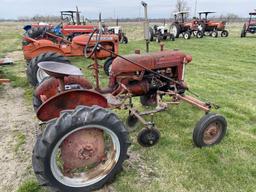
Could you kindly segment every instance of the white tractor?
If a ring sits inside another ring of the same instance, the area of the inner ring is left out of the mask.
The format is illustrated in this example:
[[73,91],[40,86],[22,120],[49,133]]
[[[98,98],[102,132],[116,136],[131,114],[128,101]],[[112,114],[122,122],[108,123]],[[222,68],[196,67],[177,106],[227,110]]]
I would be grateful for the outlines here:
[[126,37],[124,32],[123,31],[121,26],[108,26],[107,29],[109,33],[118,35],[119,39],[119,42],[122,43],[127,44],[128,42],[128,38]]
[[153,27],[149,27],[149,40],[152,41],[153,41],[155,37],[156,41],[156,42],[160,43],[161,40],[167,40],[168,38],[173,41],[175,40],[175,38],[173,34],[170,30],[170,26],[169,26],[166,24],[162,26],[154,25]]

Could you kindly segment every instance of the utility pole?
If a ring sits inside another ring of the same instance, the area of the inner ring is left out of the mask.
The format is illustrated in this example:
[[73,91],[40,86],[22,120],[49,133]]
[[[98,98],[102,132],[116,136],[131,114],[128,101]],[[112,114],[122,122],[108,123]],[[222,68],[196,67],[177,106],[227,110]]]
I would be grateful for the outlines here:
[[196,17],[197,13],[197,5],[198,1],[196,0],[195,0],[195,4],[194,17]]
[[144,8],[144,13],[145,17],[144,24],[144,37],[146,41],[146,52],[149,52],[149,42],[150,44],[149,37],[149,23],[147,9],[147,2],[146,4],[143,0],[141,3]]

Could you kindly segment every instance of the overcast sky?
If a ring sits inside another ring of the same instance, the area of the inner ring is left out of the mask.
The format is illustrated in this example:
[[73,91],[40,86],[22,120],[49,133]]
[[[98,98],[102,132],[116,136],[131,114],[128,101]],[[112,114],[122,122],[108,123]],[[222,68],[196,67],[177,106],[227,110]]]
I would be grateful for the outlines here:
[[[10,19],[14,19],[20,16],[33,16],[37,14],[40,15],[59,15],[59,11],[64,10],[71,10],[75,9],[75,6],[78,5],[83,15],[88,18],[97,18],[98,13],[102,11],[103,18],[107,18],[111,17],[114,18],[118,16],[120,18],[131,18],[138,17],[143,15],[143,10],[140,4],[141,0],[0,0],[0,18]],[[198,10],[216,11],[219,16],[221,14],[234,13],[241,16],[247,16],[249,12],[256,8],[256,0],[198,0]],[[175,7],[176,0],[144,0],[148,3],[149,11],[149,17],[154,18],[169,18],[171,14]],[[187,0],[189,6],[191,11],[191,15],[194,15],[195,0]]]

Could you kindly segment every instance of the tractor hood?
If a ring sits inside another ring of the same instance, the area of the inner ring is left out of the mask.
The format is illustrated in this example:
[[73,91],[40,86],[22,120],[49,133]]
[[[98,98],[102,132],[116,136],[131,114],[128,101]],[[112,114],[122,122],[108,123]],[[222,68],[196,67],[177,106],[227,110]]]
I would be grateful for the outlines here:
[[[134,62],[148,69],[154,70],[167,68],[181,65],[186,64],[192,61],[192,57],[191,56],[179,51],[173,51],[167,50],[169,51],[162,51],[154,53],[142,54],[143,55],[138,54],[134,54],[126,56],[125,57],[125,58]],[[117,75],[121,73],[129,73],[139,71],[144,71],[145,69],[121,58],[117,57],[113,62],[112,64],[111,71],[112,75]]]
[[[85,35],[81,35],[74,37],[72,43],[84,46],[86,45],[90,37],[90,34],[83,34]],[[101,34],[100,41],[101,43],[108,42],[117,42],[118,44],[119,39],[117,35],[111,34],[112,35],[108,34],[103,34],[102,36]],[[90,42],[91,42],[90,44],[94,45],[96,41],[97,35],[93,35],[93,37],[92,37]]]

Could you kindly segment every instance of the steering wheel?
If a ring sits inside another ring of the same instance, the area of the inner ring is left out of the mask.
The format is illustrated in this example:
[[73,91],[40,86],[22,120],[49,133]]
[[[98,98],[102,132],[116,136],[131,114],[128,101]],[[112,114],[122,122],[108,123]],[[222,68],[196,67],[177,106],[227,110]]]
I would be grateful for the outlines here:
[[100,31],[99,33],[97,33],[96,38],[96,42],[94,46],[91,46],[89,45],[92,39],[92,38],[94,35],[98,30],[99,29],[95,29],[91,34],[84,50],[84,54],[86,58],[90,58],[96,51],[98,47],[100,41],[101,35]]

